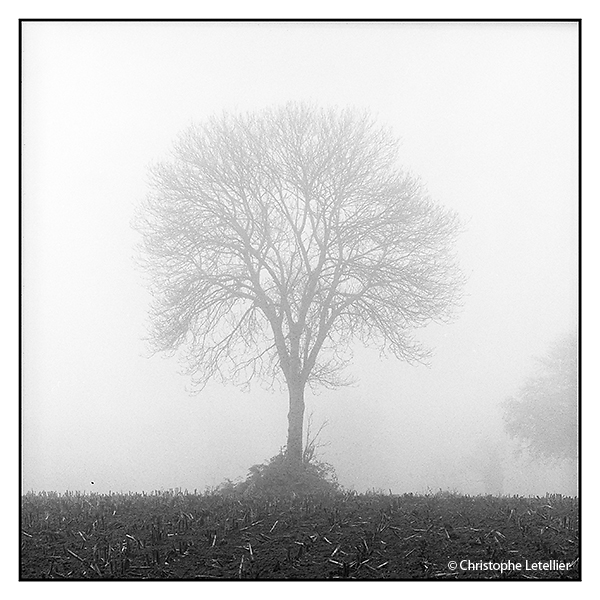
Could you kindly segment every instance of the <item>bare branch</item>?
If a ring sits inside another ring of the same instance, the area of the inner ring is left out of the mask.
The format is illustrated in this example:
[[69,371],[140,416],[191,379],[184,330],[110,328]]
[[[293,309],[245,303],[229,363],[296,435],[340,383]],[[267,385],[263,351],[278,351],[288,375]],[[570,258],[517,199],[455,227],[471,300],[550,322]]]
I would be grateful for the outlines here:
[[289,104],[281,108],[243,115],[227,115],[191,126],[179,136],[170,161],[155,165],[151,171],[151,191],[134,224],[142,235],[142,264],[148,272],[153,296],[151,341],[155,350],[172,353],[181,349],[194,383],[201,387],[211,376],[245,385],[255,377],[271,385],[275,379],[299,379],[302,384],[336,386],[347,383],[341,374],[350,361],[352,340],[373,344],[405,361],[424,361],[429,353],[414,340],[413,330],[430,322],[451,320],[459,304],[462,279],[452,248],[461,226],[455,213],[440,207],[429,198],[418,180],[397,169],[397,141],[388,130],[377,126],[367,113],[319,109],[309,105]]

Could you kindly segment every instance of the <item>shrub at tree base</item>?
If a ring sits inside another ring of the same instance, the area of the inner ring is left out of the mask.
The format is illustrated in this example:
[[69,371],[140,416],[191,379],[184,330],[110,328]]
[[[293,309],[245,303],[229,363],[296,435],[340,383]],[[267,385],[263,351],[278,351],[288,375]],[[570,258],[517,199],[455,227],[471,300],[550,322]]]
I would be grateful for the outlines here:
[[217,493],[225,495],[237,495],[263,497],[285,497],[333,494],[341,490],[333,467],[327,463],[312,459],[303,461],[299,467],[294,467],[286,458],[285,452],[281,451],[265,463],[252,466],[246,479],[238,483],[227,481],[216,489]]

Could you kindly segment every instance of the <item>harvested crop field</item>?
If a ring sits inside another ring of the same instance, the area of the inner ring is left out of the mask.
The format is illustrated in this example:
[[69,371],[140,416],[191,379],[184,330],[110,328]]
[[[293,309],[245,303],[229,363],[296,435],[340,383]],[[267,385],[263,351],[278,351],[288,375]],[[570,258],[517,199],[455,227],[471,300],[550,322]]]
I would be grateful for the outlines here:
[[173,492],[145,494],[26,494],[21,500],[20,580],[57,579],[209,580],[218,579],[358,579],[383,580],[529,579],[580,580],[578,499],[553,495],[542,498],[467,496],[454,494],[414,495],[352,494],[288,499],[238,498],[212,494],[193,494]]

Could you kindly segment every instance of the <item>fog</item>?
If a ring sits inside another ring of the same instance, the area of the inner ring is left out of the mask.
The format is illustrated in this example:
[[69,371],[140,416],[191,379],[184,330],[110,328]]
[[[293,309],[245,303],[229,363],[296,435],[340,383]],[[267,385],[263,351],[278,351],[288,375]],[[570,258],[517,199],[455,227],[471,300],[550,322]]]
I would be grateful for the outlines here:
[[442,489],[476,494],[490,492],[482,474],[481,455],[494,452],[503,474],[502,494],[577,493],[573,467],[546,465],[515,457],[502,425],[501,401],[514,394],[559,334],[576,331],[578,315],[578,102],[577,25],[572,23],[211,23],[28,22],[23,24],[22,335],[22,490],[134,491],[176,488],[201,490],[245,476],[250,466],[268,460],[286,443],[288,392],[254,385],[248,393],[213,382],[194,397],[176,359],[150,355],[145,341],[150,296],[133,258],[139,237],[129,223],[148,190],[148,165],[167,156],[175,138],[189,123],[223,111],[252,110],[296,100],[331,106],[367,108],[402,139],[401,166],[421,177],[435,201],[458,211],[465,225],[457,249],[467,281],[463,308],[454,324],[429,326],[417,333],[434,351],[430,366],[413,366],[379,355],[378,349],[357,347],[349,373],[357,380],[354,386],[307,395],[307,410],[316,426],[327,420],[320,457],[335,466],[341,485],[357,491],[427,492]]

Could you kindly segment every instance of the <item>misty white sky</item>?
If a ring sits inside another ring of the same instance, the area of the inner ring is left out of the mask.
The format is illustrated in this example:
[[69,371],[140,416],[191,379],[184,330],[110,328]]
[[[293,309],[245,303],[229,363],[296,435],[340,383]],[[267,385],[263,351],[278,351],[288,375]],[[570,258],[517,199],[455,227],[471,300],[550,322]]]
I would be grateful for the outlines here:
[[[326,105],[367,107],[402,138],[401,165],[419,175],[436,201],[458,210],[466,226],[457,250],[469,279],[463,313],[453,326],[431,326],[419,335],[435,349],[431,367],[412,367],[393,360],[382,361],[375,349],[358,349],[353,370],[358,386],[307,397],[307,409],[318,424],[326,418],[324,457],[336,467],[341,483],[361,491],[372,487],[401,492],[453,486],[470,491],[468,456],[478,435],[495,437],[500,427],[498,403],[514,392],[558,333],[575,329],[577,320],[578,118],[577,26],[573,23],[25,23],[23,27],[23,182],[22,210],[23,338],[23,490],[147,490],[176,487],[199,489],[245,475],[249,466],[272,457],[286,441],[287,393],[254,388],[247,395],[231,386],[210,385],[200,396],[190,396],[176,360],[150,357],[143,341],[149,298],[133,259],[138,236],[129,226],[134,210],[147,192],[147,164],[166,156],[177,133],[191,122],[225,110],[257,109],[295,99]],[[523,481],[514,476],[514,491],[524,491]]]

